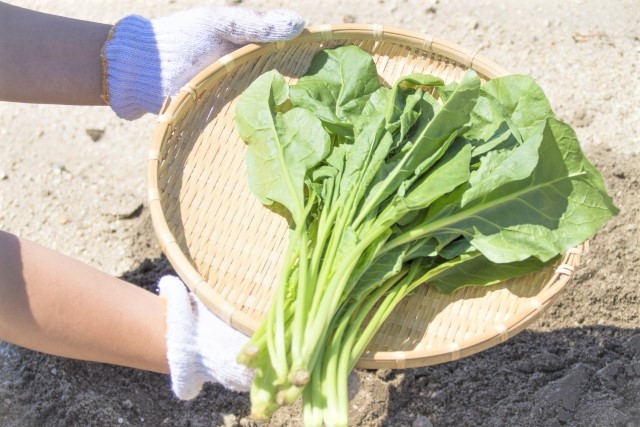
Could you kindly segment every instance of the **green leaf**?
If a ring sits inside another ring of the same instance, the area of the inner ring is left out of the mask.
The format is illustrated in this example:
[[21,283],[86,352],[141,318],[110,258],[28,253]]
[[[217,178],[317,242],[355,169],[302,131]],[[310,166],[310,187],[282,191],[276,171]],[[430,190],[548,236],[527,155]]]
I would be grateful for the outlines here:
[[408,248],[406,258],[406,260],[411,260],[419,258],[430,258],[434,259],[438,255],[437,251],[438,243],[436,239],[430,237],[426,237],[406,244]]
[[469,130],[464,134],[464,138],[472,143],[475,147],[474,156],[479,156],[491,150],[502,148],[508,148],[518,144],[539,132],[546,119],[554,116],[552,109],[543,91],[531,77],[522,75],[508,75],[491,80],[482,86],[476,106],[472,112]]
[[291,100],[294,105],[306,108],[317,116],[332,132],[349,137],[353,136],[353,125],[359,120],[363,110],[371,94],[381,87],[376,67],[371,55],[356,46],[344,46],[336,49],[327,49],[320,52],[315,56],[306,75],[301,78],[296,85],[291,88]]
[[370,118],[379,116],[383,117],[386,113],[389,100],[390,89],[386,87],[380,87],[379,89],[372,93],[364,107],[360,116],[354,123],[354,132],[355,136],[370,122]]
[[359,133],[349,151],[347,156],[340,188],[341,195],[345,195],[352,194],[356,203],[362,198],[368,185],[373,179],[388,153],[393,141],[389,133],[385,130],[383,117],[382,116],[372,117],[370,123]]
[[419,128],[414,136],[410,138],[410,148],[404,153],[391,172],[382,180],[375,183],[368,194],[360,215],[360,219],[371,211],[388,197],[399,189],[407,179],[415,180],[432,166],[444,153],[449,144],[454,140],[461,128],[468,122],[470,112],[475,104],[480,86],[480,80],[475,72],[469,71],[454,93],[432,120],[420,119]]
[[449,98],[455,91],[459,83],[457,82],[452,82],[448,84],[437,88],[437,94],[443,102],[446,102]]
[[411,73],[413,74],[406,75],[398,79],[395,86],[402,89],[409,88],[422,88],[423,90],[427,90],[431,88],[439,87],[444,85],[444,81],[440,78],[433,75],[418,73]]
[[244,93],[238,103],[236,114],[238,130],[242,138],[248,145],[246,160],[251,188],[264,205],[270,205],[274,202],[280,203],[290,211],[296,224],[302,221],[304,216],[304,184],[307,171],[328,155],[330,148],[330,139],[319,120],[309,111],[299,108],[292,109],[283,114],[275,110],[286,101],[287,85],[282,76],[276,72],[269,72],[258,78]]
[[[422,98],[424,94],[434,87],[442,86],[445,83],[439,78],[431,75],[415,73],[400,78],[394,85],[389,95],[390,99],[386,114],[387,124],[387,129],[392,132],[400,128],[399,140],[402,140],[421,114],[427,114],[427,111],[416,111],[415,107]],[[429,96],[433,101],[434,111],[440,107],[430,95]],[[432,110],[430,120],[434,114]]]
[[438,248],[437,251],[438,256],[448,260],[455,259],[455,258],[472,252],[477,251],[466,239],[460,237],[443,246]]
[[[589,238],[617,211],[610,201],[599,179],[590,177],[594,172],[577,151],[578,143],[563,123],[550,119],[540,135],[535,135],[511,151],[493,152],[483,157],[481,167],[470,177],[470,185],[463,194],[459,203],[442,206],[441,212],[433,213],[421,227],[425,235],[435,236],[442,234],[459,233],[493,262],[504,263],[523,260],[533,256],[543,261],[548,260]],[[557,143],[554,131],[562,134],[565,139],[561,144]]]
[[433,202],[469,180],[470,175],[471,145],[455,141],[446,152],[434,165],[427,174],[417,181],[404,197],[399,198],[406,207],[407,210],[414,210],[427,208]]
[[347,287],[349,296],[356,300],[370,289],[380,284],[385,280],[398,273],[403,266],[404,252],[402,248],[394,252],[390,252],[381,257],[377,257],[377,253],[392,232],[388,231],[380,236],[361,257],[360,261],[354,271]]
[[531,258],[516,262],[496,264],[485,257],[478,251],[474,251],[462,255],[430,269],[417,281],[414,287],[423,284],[434,286],[441,292],[448,294],[465,287],[474,286],[487,286],[497,284],[505,280],[539,271],[547,264],[535,258]]
[[421,178],[403,195],[396,195],[383,212],[379,214],[379,222],[403,223],[402,217],[410,212],[428,208],[433,202],[455,189],[469,180],[470,172],[471,146],[463,141],[455,141],[452,145],[427,173]]

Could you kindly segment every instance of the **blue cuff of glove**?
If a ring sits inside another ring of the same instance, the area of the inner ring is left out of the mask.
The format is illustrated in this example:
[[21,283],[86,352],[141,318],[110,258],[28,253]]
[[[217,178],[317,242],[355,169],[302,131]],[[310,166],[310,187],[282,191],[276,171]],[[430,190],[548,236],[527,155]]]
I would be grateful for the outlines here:
[[103,97],[119,117],[129,120],[134,120],[149,112],[156,114],[160,111],[166,95],[162,87],[161,68],[161,61],[151,21],[139,15],[131,15],[122,19],[112,28],[111,33],[103,49]]

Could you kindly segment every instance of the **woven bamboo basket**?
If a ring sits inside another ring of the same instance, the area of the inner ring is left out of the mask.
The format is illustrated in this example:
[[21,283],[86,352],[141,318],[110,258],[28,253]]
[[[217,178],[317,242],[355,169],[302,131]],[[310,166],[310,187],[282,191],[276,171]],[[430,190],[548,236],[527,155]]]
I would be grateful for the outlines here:
[[[222,58],[200,73],[163,107],[153,137],[148,166],[149,203],[153,222],[161,247],[176,271],[194,293],[215,313],[248,336],[254,331],[268,309],[281,266],[281,256],[287,244],[287,223],[281,216],[262,206],[249,188],[244,160],[245,145],[236,133],[233,114],[236,101],[245,88],[262,73],[275,68],[291,82],[304,74],[312,58],[320,49],[354,43],[372,54],[383,79],[390,83],[403,75],[415,72],[434,74],[447,82],[460,80],[467,68],[474,68],[484,81],[507,73],[501,67],[476,52],[432,36],[373,25],[326,25],[308,29],[294,41],[261,45],[248,45]],[[400,368],[433,365],[471,355],[505,341],[525,328],[549,306],[572,277],[584,245],[570,251],[555,265],[537,273],[489,287],[465,288],[451,295],[441,294],[426,285],[402,302],[383,326],[357,365],[363,368]]]

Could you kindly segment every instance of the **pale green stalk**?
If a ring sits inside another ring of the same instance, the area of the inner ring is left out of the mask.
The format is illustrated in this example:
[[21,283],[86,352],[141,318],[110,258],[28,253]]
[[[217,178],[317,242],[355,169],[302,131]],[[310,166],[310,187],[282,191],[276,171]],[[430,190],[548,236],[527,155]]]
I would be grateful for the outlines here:
[[328,353],[333,363],[325,375],[328,387],[324,387],[327,391],[327,410],[325,414],[325,424],[335,426],[346,426],[348,422],[348,377],[353,367],[345,371],[343,359],[351,354],[350,350],[354,343],[363,324],[373,307],[380,299],[391,288],[404,276],[406,272],[399,272],[397,275],[377,285],[371,286],[368,293],[360,297],[358,301],[351,301],[347,303],[349,308],[339,317],[335,317],[339,322],[332,340],[332,344],[324,355],[326,360]]
[[297,243],[299,248],[298,265],[298,282],[296,296],[294,317],[292,326],[293,330],[291,349],[291,354],[292,360],[296,360],[300,356],[307,315],[307,295],[308,289],[311,284],[309,280],[308,236],[307,219],[315,203],[317,194],[311,189],[304,215],[305,219],[301,224],[297,224],[297,230],[300,229],[299,234],[300,238]]
[[303,349],[303,356],[298,362],[297,369],[302,369],[311,372],[322,350],[318,343],[323,342],[326,338],[328,328],[340,302],[344,297],[343,292],[345,287],[363,252],[384,233],[388,230],[385,228],[374,230],[358,243],[351,253],[349,259],[340,263],[337,270],[333,275],[322,296],[316,316],[310,319],[305,337],[306,339],[306,344]]

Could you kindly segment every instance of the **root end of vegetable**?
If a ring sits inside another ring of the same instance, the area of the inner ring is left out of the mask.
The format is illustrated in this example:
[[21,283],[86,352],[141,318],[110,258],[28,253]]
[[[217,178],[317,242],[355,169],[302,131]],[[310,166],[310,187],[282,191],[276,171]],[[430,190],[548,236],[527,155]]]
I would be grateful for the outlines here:
[[257,368],[257,360],[259,352],[259,347],[254,345],[250,345],[245,348],[238,354],[237,358],[237,362],[250,368]]
[[267,422],[270,418],[270,417],[262,413],[254,413],[252,412],[250,417],[253,421],[258,422]]
[[273,405],[253,405],[252,408],[250,418],[257,422],[262,422],[269,421],[272,415],[279,406]]
[[250,345],[246,347],[243,352],[246,356],[250,357],[254,357],[258,355],[259,351],[259,347],[255,345]]
[[297,387],[302,387],[306,385],[310,380],[310,376],[308,371],[304,370],[295,370],[291,375],[291,382]]
[[281,406],[293,404],[302,394],[302,388],[294,386],[291,386],[286,389],[280,390],[277,394],[276,399],[277,403]]

